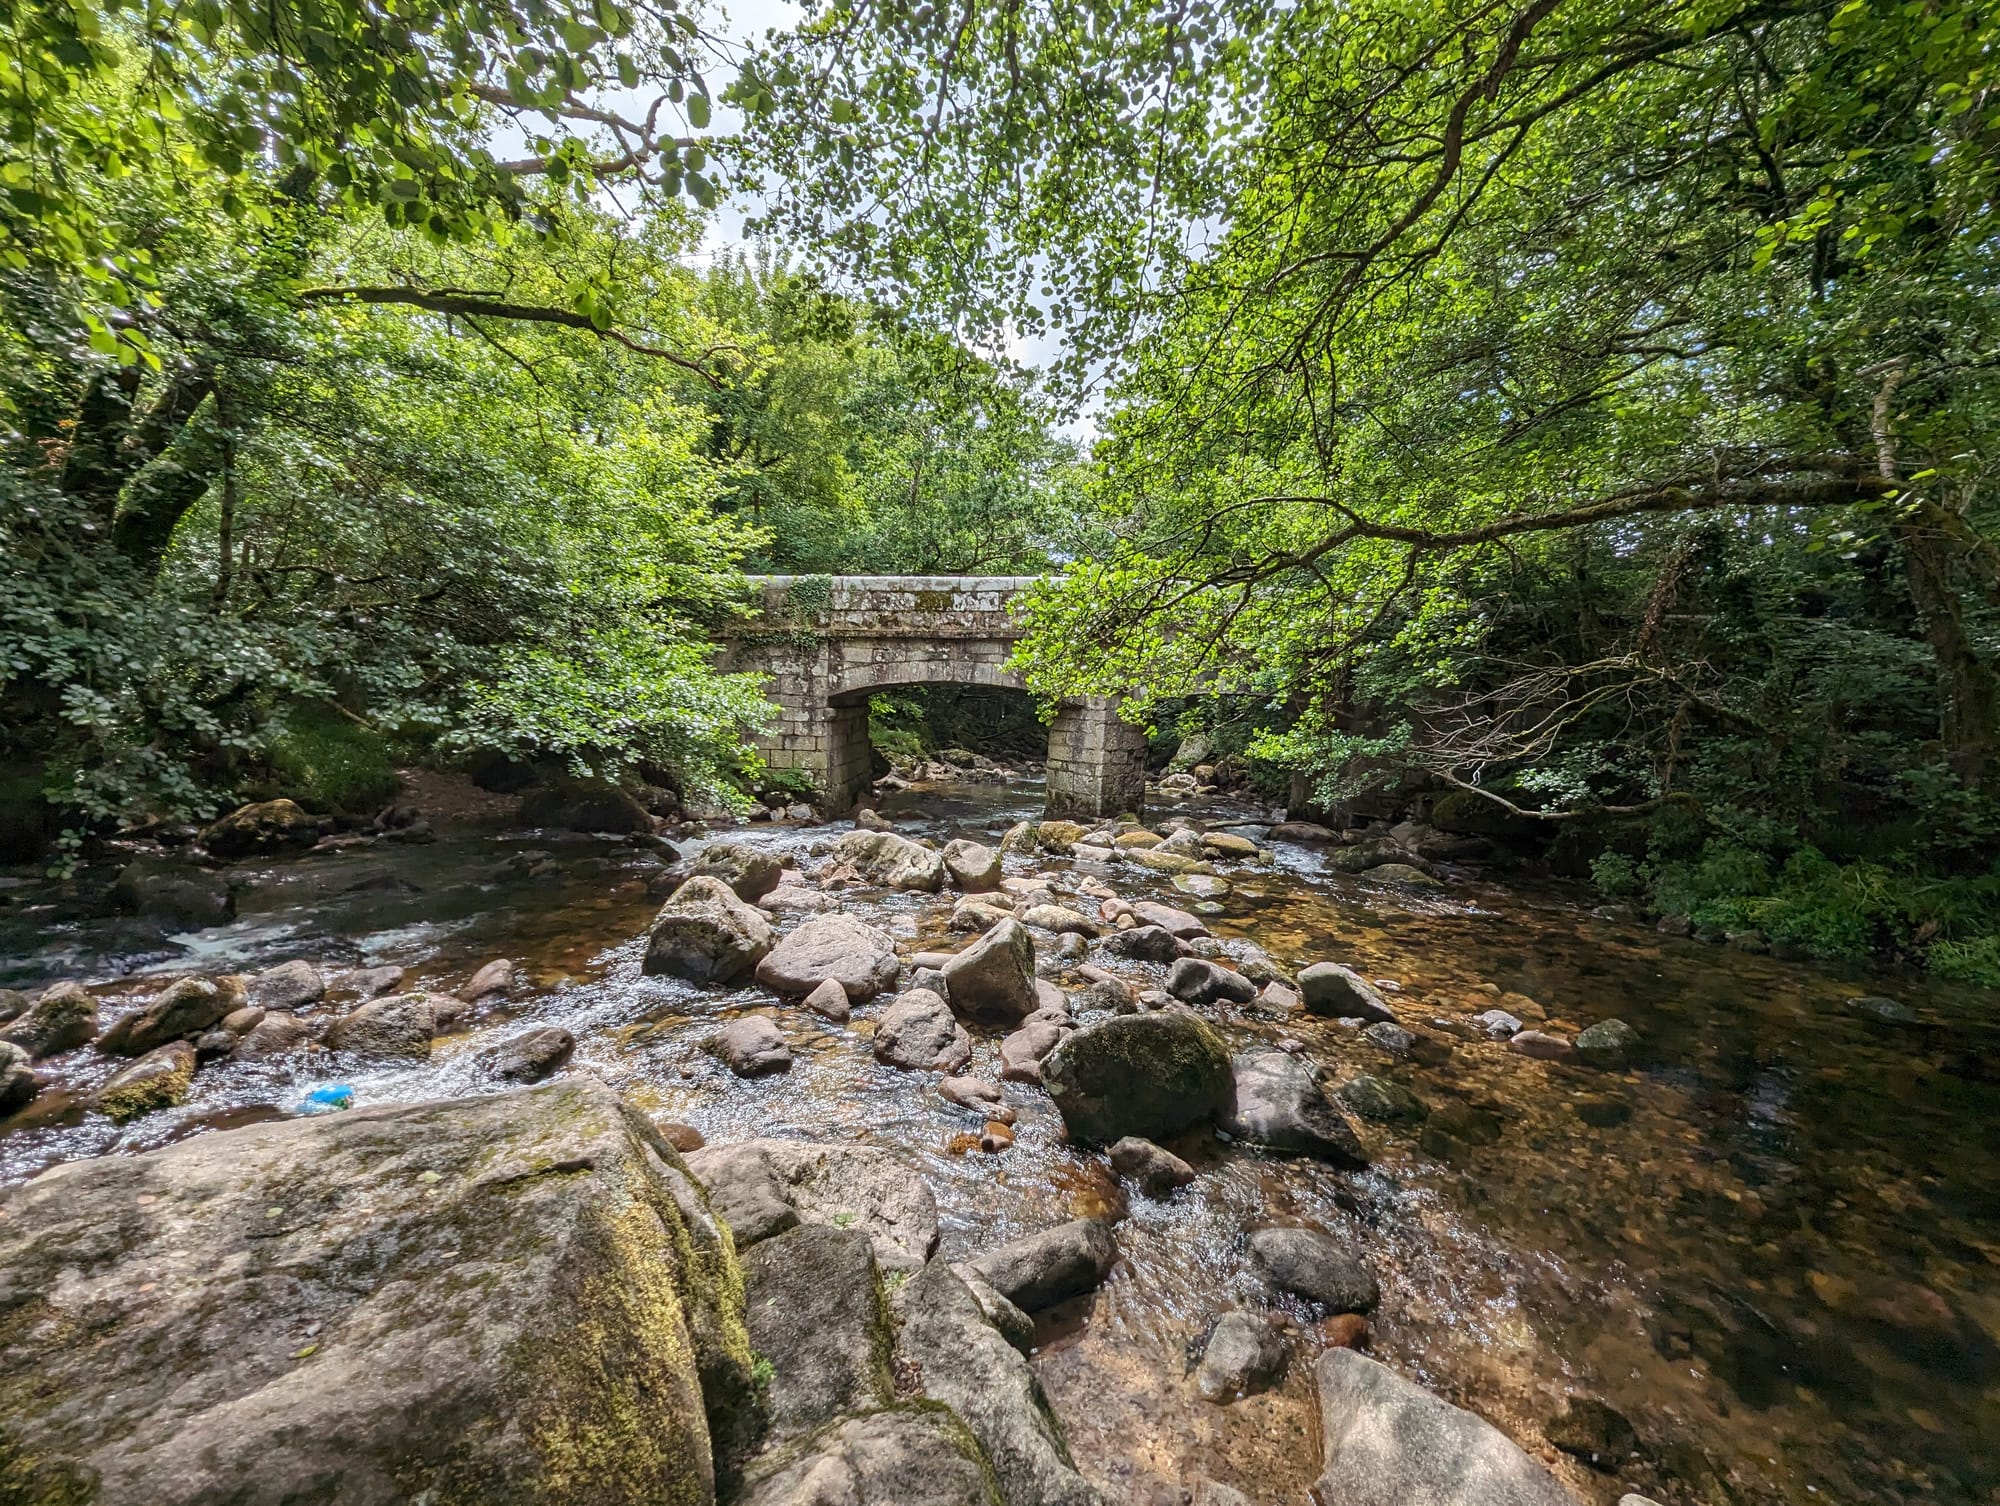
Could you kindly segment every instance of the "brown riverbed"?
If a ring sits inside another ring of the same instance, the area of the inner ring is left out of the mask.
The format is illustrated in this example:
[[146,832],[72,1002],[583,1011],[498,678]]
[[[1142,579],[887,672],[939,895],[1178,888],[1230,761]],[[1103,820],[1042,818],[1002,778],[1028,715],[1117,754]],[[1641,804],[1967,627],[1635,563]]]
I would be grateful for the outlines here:
[[[535,986],[475,1018],[425,1066],[338,1071],[329,1057],[204,1068],[187,1107],[118,1129],[80,1104],[111,1067],[85,1051],[57,1063],[58,1086],[0,1129],[0,1185],[66,1158],[140,1150],[179,1136],[294,1109],[311,1089],[342,1081],[365,1103],[492,1091],[470,1064],[473,1048],[519,1022],[564,1024],[580,1038],[570,1071],[598,1073],[650,1110],[695,1124],[713,1143],[758,1134],[874,1142],[912,1154],[939,1197],[947,1254],[963,1254],[1077,1213],[1116,1212],[1123,1262],[1101,1292],[1045,1319],[1036,1364],[1082,1467],[1115,1502],[1169,1500],[1199,1472],[1239,1487],[1258,1503],[1302,1503],[1319,1462],[1309,1363],[1324,1340],[1310,1314],[1296,1311],[1295,1362],[1279,1389],[1220,1408],[1197,1399],[1187,1376],[1204,1327],[1223,1307],[1256,1300],[1242,1257],[1243,1231],[1271,1221],[1323,1226],[1371,1256],[1385,1288],[1371,1347],[1385,1361],[1495,1421],[1593,1503],[1638,1489],[1664,1502],[2000,1502],[2000,1038],[1993,994],[1894,977],[1867,977],[1664,937],[1637,923],[1592,918],[1587,899],[1465,878],[1439,894],[1413,894],[1323,872],[1314,848],[1280,846],[1278,867],[1234,869],[1216,932],[1255,940],[1283,966],[1338,959],[1388,982],[1405,1021],[1452,1046],[1429,1066],[1392,1059],[1335,1022],[1223,1016],[1232,1035],[1294,1038],[1339,1079],[1363,1070],[1402,1081],[1433,1109],[1429,1126],[1363,1130],[1377,1164],[1362,1175],[1246,1153],[1202,1137],[1177,1145],[1204,1174],[1170,1202],[1125,1197],[1098,1159],[1069,1149],[1040,1090],[1009,1085],[1022,1117],[1012,1149],[983,1155],[925,1076],[880,1067],[866,1048],[874,1006],[836,1027],[751,989],[715,993],[638,973],[654,854],[612,841],[488,830],[468,821],[431,846],[381,846],[251,867],[234,925],[164,940],[131,925],[71,918],[58,896],[21,884],[0,913],[0,984],[92,979],[111,1005],[147,995],[165,973],[257,967],[299,956],[337,966],[393,962],[446,987],[492,956],[519,958]],[[1621,1075],[1547,1064],[1447,1032],[1496,1004],[1557,1031],[1618,1015],[1643,1032],[1647,1059]],[[888,807],[916,836],[993,835],[1037,806],[1038,790],[1021,786],[912,790]],[[1594,1473],[1549,1447],[1541,1429],[1568,1393],[1602,1396],[1634,1423],[1643,1454],[1616,1475]],[[738,1081],[699,1048],[718,1019],[747,1009],[772,1012],[792,1040],[797,1064],[781,1078]],[[915,944],[941,937],[945,911],[932,896],[855,894],[846,907]],[[811,859],[827,829],[751,828],[734,835]],[[1848,1006],[1863,994],[1888,994],[1916,1008],[1918,1024],[1888,1025]],[[1120,894],[1178,899],[1161,875],[1122,866],[1106,876]]]

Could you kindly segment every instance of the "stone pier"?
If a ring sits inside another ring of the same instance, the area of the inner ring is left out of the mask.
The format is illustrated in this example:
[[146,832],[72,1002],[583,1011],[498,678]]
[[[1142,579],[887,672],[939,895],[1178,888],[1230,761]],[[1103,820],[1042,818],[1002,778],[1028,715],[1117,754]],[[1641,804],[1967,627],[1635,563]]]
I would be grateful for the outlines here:
[[[1034,577],[775,576],[758,578],[762,612],[734,629],[724,643],[722,668],[769,675],[766,694],[780,709],[776,725],[758,744],[770,768],[806,774],[829,809],[846,810],[869,784],[868,700],[876,693],[901,686],[952,683],[1026,689],[1008,662],[1021,630],[1010,607]],[[1047,766],[1047,809],[1051,815],[1113,815],[1140,810],[1144,794],[1145,742],[1143,731],[1118,719],[1115,700],[1101,697],[1062,703],[1051,725]]]

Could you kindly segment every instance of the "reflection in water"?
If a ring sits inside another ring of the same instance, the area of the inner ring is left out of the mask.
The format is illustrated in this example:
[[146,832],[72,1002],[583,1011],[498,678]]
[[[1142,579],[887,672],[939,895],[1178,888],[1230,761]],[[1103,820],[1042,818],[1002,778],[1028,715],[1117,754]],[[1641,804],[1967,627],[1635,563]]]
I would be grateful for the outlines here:
[[[865,1047],[878,1006],[837,1027],[750,988],[716,993],[638,973],[654,854],[629,844],[540,834],[459,839],[278,862],[252,873],[234,925],[170,939],[25,900],[0,913],[0,983],[98,978],[109,1016],[158,986],[148,974],[255,967],[303,955],[330,965],[403,964],[415,980],[449,988],[496,954],[521,959],[535,986],[442,1041],[428,1064],[360,1067],[316,1056],[203,1069],[187,1107],[118,1129],[83,1105],[113,1067],[87,1051],[57,1064],[58,1085],[0,1131],[0,1184],[65,1158],[132,1151],[290,1111],[315,1087],[348,1082],[361,1104],[497,1091],[472,1062],[493,1031],[549,1022],[577,1033],[573,1064],[718,1142],[758,1134],[876,1142],[912,1154],[937,1193],[951,1256],[1078,1214],[1117,1213],[1124,1261],[1103,1291],[1043,1319],[1038,1366],[1082,1464],[1115,1501],[1140,1500],[1206,1472],[1265,1502],[1302,1501],[1318,1463],[1309,1364],[1323,1340],[1313,1314],[1294,1309],[1296,1363],[1278,1389],[1221,1409],[1198,1401],[1186,1377],[1201,1335],[1221,1307],[1256,1299],[1243,1259],[1244,1230],[1272,1222],[1318,1225],[1371,1254],[1385,1286],[1372,1344],[1378,1356],[1497,1421],[1594,1502],[1637,1488],[1668,1502],[2000,1501],[2000,1043],[1989,994],[1901,980],[1858,980],[1595,919],[1566,899],[1467,881],[1437,895],[1404,895],[1328,871],[1316,849],[1282,846],[1274,869],[1235,873],[1218,934],[1254,938],[1283,965],[1333,958],[1400,985],[1391,995],[1408,1022],[1454,1047],[1422,1063],[1390,1059],[1333,1022],[1228,1019],[1234,1034],[1294,1038],[1339,1078],[1365,1070],[1403,1082],[1432,1108],[1424,1126],[1369,1136],[1378,1164],[1362,1175],[1245,1154],[1198,1135],[1175,1145],[1203,1174],[1170,1202],[1125,1196],[1097,1159],[1067,1148],[1045,1096],[1017,1086],[1018,1141],[999,1157],[978,1152],[968,1119],[929,1091],[930,1078],[880,1067]],[[1464,1037],[1463,1021],[1495,1005],[1564,1032],[1617,1014],[1646,1037],[1644,1068],[1617,1076],[1543,1064]],[[1636,1424],[1646,1456],[1617,1477],[1593,1475],[1541,1445],[1541,1427],[1572,1390],[1602,1395]],[[1032,789],[911,790],[889,810],[929,836],[992,836],[1038,803]],[[717,1020],[747,1010],[773,1014],[796,1052],[790,1074],[743,1083],[700,1049]],[[913,945],[940,939],[944,914],[933,897],[863,895],[846,906]],[[1845,999],[1889,991],[1917,1006],[1922,1024],[1898,1027],[1853,1012]],[[804,857],[827,832],[770,828],[734,835]],[[1179,898],[1157,874],[1123,867],[1109,877],[1121,893]],[[982,1039],[977,1070],[992,1073],[996,1042]]]

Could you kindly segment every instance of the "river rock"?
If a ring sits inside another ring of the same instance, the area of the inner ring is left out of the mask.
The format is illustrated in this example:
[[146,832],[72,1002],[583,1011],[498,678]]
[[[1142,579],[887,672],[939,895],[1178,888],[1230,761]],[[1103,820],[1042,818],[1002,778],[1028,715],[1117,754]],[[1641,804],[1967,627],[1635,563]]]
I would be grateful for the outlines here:
[[707,1042],[707,1049],[721,1060],[739,1077],[757,1077],[790,1071],[792,1056],[782,1033],[772,1019],[758,1014],[730,1021],[714,1033]]
[[892,832],[856,831],[843,835],[835,845],[835,856],[838,862],[852,864],[872,883],[888,888],[937,893],[944,885],[945,867],[941,854]]
[[943,1079],[937,1085],[938,1093],[947,1101],[974,1113],[983,1119],[1012,1125],[1017,1119],[1016,1111],[1006,1100],[1004,1090],[996,1083],[973,1077],[954,1076]]
[[742,1251],[746,1320],[753,1348],[772,1362],[772,1374],[766,1390],[772,1434],[780,1440],[806,1433],[851,1412],[884,1405],[894,1399],[888,1360],[889,1336],[877,1265],[869,1237],[860,1230],[821,1224],[796,1227]]
[[548,786],[531,790],[523,796],[517,813],[521,822],[528,827],[555,828],[587,833],[644,834],[654,831],[654,818],[633,795],[620,786],[603,781],[564,779]]
[[1195,1377],[1197,1391],[1209,1402],[1226,1403],[1266,1389],[1282,1378],[1290,1355],[1282,1332],[1266,1315],[1238,1310],[1222,1314],[1209,1334]]
[[1210,930],[1206,923],[1189,911],[1153,901],[1138,901],[1130,907],[1141,925],[1157,926],[1180,940],[1210,935]]
[[901,1320],[895,1350],[905,1372],[921,1376],[926,1397],[952,1408],[976,1439],[990,1461],[1003,1506],[1105,1506],[1100,1495],[1079,1475],[1031,1366],[987,1316],[982,1303],[964,1280],[941,1260],[933,1260],[898,1289],[893,1304]]
[[927,989],[912,989],[897,997],[879,1019],[873,1041],[874,1055],[884,1063],[909,1070],[937,1070],[956,1074],[972,1059],[972,1040],[941,995]]
[[465,1000],[476,1002],[490,995],[507,993],[512,987],[514,979],[514,964],[511,959],[499,958],[490,961],[481,966],[458,992]]
[[95,1094],[92,1106],[121,1123],[149,1112],[183,1104],[191,1088],[198,1061],[196,1048],[185,1040],[173,1040],[150,1051],[112,1077]]
[[1215,962],[1196,957],[1182,957],[1175,961],[1166,981],[1167,991],[1179,999],[1198,1005],[1209,1005],[1221,1002],[1248,1003],[1257,996],[1257,986],[1244,975]]
[[284,1054],[302,1047],[310,1039],[310,1031],[305,1022],[286,1011],[269,1011],[238,1039],[231,1056],[247,1060]]
[[746,843],[719,841],[711,843],[698,853],[688,870],[689,877],[708,877],[721,880],[743,901],[753,904],[779,886],[783,876],[782,863],[776,855]]
[[1200,841],[1201,848],[1210,854],[1233,860],[1242,860],[1256,857],[1258,850],[1256,843],[1249,839],[1232,833],[1212,831],[1202,834]]
[[964,892],[989,892],[999,888],[1002,872],[1001,856],[996,850],[983,844],[964,839],[955,839],[944,846],[942,858],[946,871],[952,881]]
[[1245,1144],[1295,1155],[1304,1155],[1353,1170],[1369,1164],[1353,1128],[1320,1086],[1310,1066],[1284,1051],[1271,1048],[1257,1048],[1237,1054],[1231,1061],[1233,1100],[1221,1126],[1231,1137]]
[[543,1026],[515,1035],[486,1048],[479,1055],[480,1064],[490,1074],[506,1080],[525,1083],[538,1081],[560,1068],[573,1055],[575,1036],[563,1027]]
[[1164,928],[1157,926],[1135,926],[1129,929],[1111,932],[1104,940],[1105,950],[1133,960],[1165,963],[1175,961],[1183,952],[1182,942]]
[[957,904],[948,923],[950,930],[976,934],[985,932],[1001,921],[1009,918],[1010,912],[978,898],[968,897]]
[[1438,878],[1407,862],[1391,861],[1373,865],[1364,872],[1363,881],[1372,884],[1394,885],[1416,889],[1439,889],[1445,886]]
[[1416,1046],[1417,1038],[1412,1032],[1399,1025],[1384,1021],[1375,1021],[1362,1031],[1362,1037],[1379,1049],[1390,1055],[1398,1057],[1408,1057]]
[[121,870],[113,885],[112,896],[120,908],[141,917],[199,928],[223,925],[235,916],[235,900],[226,877],[179,858],[139,858]]
[[936,1408],[915,1405],[860,1414],[816,1435],[802,1453],[778,1452],[753,1468],[735,1506],[936,1506],[1000,1506],[986,1462],[969,1433],[949,1414]]
[[339,988],[345,992],[352,992],[364,1001],[401,990],[407,978],[407,970],[401,966],[383,965],[349,972],[339,979]]
[[204,830],[200,842],[216,857],[231,859],[293,847],[309,846],[318,838],[324,822],[308,813],[288,798],[244,805]]
[[1627,1067],[1638,1053],[1641,1042],[1638,1032],[1621,1019],[1611,1018],[1589,1026],[1578,1034],[1574,1043],[1575,1050],[1585,1063],[1600,1070],[1619,1071]]
[[26,1011],[0,1029],[0,1040],[16,1044],[37,1060],[86,1044],[99,1033],[96,999],[75,983],[60,983],[46,989]]
[[1022,1310],[1032,1314],[1067,1299],[1095,1289],[1109,1273],[1119,1254],[1109,1227],[1094,1219],[1077,1219],[1013,1241],[971,1262],[972,1269],[997,1292]]
[[[16,1321],[0,1327],[0,1399],[15,1487],[30,1501],[88,1499],[100,1506],[203,1501],[562,1501],[632,1506],[711,1499],[715,1469],[710,1440],[737,1438],[753,1392],[733,1257],[676,1154],[602,1084],[581,1079],[518,1093],[323,1115],[200,1135],[151,1153],[66,1163],[13,1190],[0,1229],[0,1259]],[[613,1450],[618,1467],[594,1473],[580,1497],[576,1448],[587,1438]],[[48,1333],[90,1333],[92,1343],[50,1344]]]
[[1587,1395],[1567,1396],[1560,1410],[1544,1423],[1544,1435],[1552,1445],[1598,1471],[1616,1474],[1639,1448],[1637,1433],[1627,1418],[1603,1399]]
[[1206,861],[1180,853],[1169,851],[1163,844],[1161,848],[1131,851],[1128,855],[1133,862],[1150,869],[1171,874],[1203,874],[1214,876],[1215,869]]
[[1161,1199],[1195,1180],[1196,1172],[1189,1163],[1147,1139],[1126,1135],[1109,1148],[1109,1159],[1115,1171],[1138,1186],[1148,1196]]
[[1010,1024],[1024,1019],[1040,1006],[1036,988],[1034,944],[1025,927],[1009,915],[944,964],[951,1008],[968,1019]]
[[1340,1102],[1360,1117],[1382,1123],[1416,1122],[1428,1114],[1427,1106],[1406,1088],[1392,1080],[1363,1073],[1347,1081],[1336,1091]]
[[364,1056],[425,1058],[430,1055],[437,1024],[431,996],[424,992],[410,992],[372,1001],[335,1020],[327,1029],[324,1043],[331,1049]]
[[1271,839],[1310,844],[1330,844],[1340,840],[1339,833],[1322,825],[1300,821],[1285,821],[1272,825],[1270,833]]
[[728,984],[750,973],[772,949],[776,938],[767,918],[717,878],[703,876],[686,879],[665,903],[650,929],[643,965],[646,974],[669,974],[705,984]]
[[1320,1405],[1323,1470],[1313,1490],[1317,1498],[1347,1506],[1565,1506],[1575,1506],[1570,1496],[1543,1468],[1490,1424],[1401,1378],[1377,1362],[1350,1349],[1336,1348],[1324,1352],[1314,1370]]
[[1220,1037],[1205,1022],[1186,1012],[1116,1015],[1069,1033],[1043,1061],[1043,1079],[1072,1139],[1085,1144],[1109,1144],[1130,1134],[1158,1140],[1227,1112],[1231,1090],[1229,1059]]
[[242,995],[220,989],[214,982],[203,978],[184,978],[173,983],[142,1008],[120,1018],[98,1038],[99,1048],[113,1055],[142,1056],[174,1040],[191,1039],[210,1030],[242,1003]]
[[826,914],[809,919],[781,939],[757,965],[756,980],[775,991],[790,996],[806,995],[828,980],[837,982],[851,1003],[863,1003],[893,985],[902,968],[891,937],[847,914]]
[[326,982],[318,967],[305,960],[293,960],[258,973],[247,982],[246,993],[250,1003],[269,1009],[294,1010],[319,1000],[326,993]]
[[1494,1008],[1485,1011],[1475,1017],[1474,1024],[1489,1038],[1500,1040],[1509,1039],[1524,1028],[1524,1022],[1516,1016],[1502,1009]]
[[1099,935],[1099,927],[1079,912],[1065,906],[1052,904],[1038,904],[1018,913],[1018,917],[1023,924],[1059,934],[1073,934],[1087,939]]
[[1577,1060],[1577,1048],[1567,1038],[1539,1030],[1529,1029],[1515,1034],[1506,1044],[1510,1051],[1539,1060],[1568,1063]]
[[30,1000],[26,995],[16,990],[0,988],[0,1024],[4,1024],[13,1020],[25,1013],[30,1006]]
[[1256,1230],[1249,1236],[1248,1249],[1252,1269],[1271,1286],[1321,1305],[1330,1312],[1369,1312],[1377,1303],[1381,1294],[1375,1277],[1369,1269],[1330,1236],[1310,1229],[1273,1227]]
[[999,1049],[1000,1064],[999,1075],[1004,1080],[1039,1084],[1042,1080],[1041,1062],[1062,1039],[1063,1031],[1055,1022],[1036,1020],[1024,1024],[1022,1028],[1002,1038]]
[[838,978],[826,977],[805,996],[804,1007],[821,1017],[837,1023],[845,1023],[851,1018],[851,1002],[847,991]]
[[1320,1016],[1400,1023],[1375,987],[1352,968],[1336,963],[1314,963],[1297,974],[1297,983],[1308,1012]]
[[1862,996],[1846,999],[1846,1007],[1852,1012],[1879,1023],[1897,1026],[1913,1026],[1922,1023],[1916,1010],[1902,1001],[1884,996]]
[[0,1115],[9,1114],[29,1102],[40,1089],[41,1083],[32,1067],[32,1059],[25,1049],[11,1042],[0,1041]]
[[871,1239],[877,1262],[887,1269],[910,1270],[930,1257],[939,1242],[939,1220],[934,1196],[916,1168],[895,1152],[877,1147],[766,1139],[703,1148],[689,1156],[688,1166],[707,1188],[719,1215],[729,1224],[740,1248],[802,1223],[857,1229]]

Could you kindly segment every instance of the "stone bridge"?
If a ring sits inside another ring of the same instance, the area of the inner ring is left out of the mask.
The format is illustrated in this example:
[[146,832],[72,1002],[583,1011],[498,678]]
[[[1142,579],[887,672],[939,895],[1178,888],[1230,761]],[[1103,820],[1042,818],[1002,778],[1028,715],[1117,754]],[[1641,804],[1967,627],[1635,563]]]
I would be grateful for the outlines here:
[[[1022,632],[1010,606],[1036,577],[770,576],[754,578],[762,597],[761,613],[728,635],[719,661],[724,669],[762,672],[770,677],[765,694],[780,707],[776,725],[758,744],[770,767],[806,773],[832,810],[845,810],[870,783],[869,697],[896,687],[951,683],[1026,689],[1007,661]],[[1116,700],[1101,697],[1062,703],[1049,729],[1046,809],[1053,815],[1110,815],[1139,810],[1144,793],[1145,739],[1142,730],[1119,720]]]

